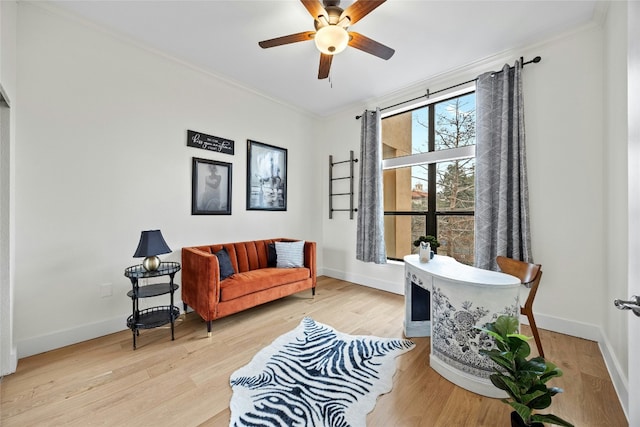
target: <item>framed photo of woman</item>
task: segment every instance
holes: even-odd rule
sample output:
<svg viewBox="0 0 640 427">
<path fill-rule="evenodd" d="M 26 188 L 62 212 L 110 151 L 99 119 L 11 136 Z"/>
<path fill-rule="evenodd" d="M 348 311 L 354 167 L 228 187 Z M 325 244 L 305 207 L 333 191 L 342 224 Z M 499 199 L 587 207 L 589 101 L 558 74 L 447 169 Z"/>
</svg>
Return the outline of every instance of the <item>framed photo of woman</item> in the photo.
<svg viewBox="0 0 640 427">
<path fill-rule="evenodd" d="M 228 163 L 194 157 L 192 161 L 192 207 L 191 211 L 192 215 L 231 215 L 232 173 L 232 164 Z"/>
</svg>

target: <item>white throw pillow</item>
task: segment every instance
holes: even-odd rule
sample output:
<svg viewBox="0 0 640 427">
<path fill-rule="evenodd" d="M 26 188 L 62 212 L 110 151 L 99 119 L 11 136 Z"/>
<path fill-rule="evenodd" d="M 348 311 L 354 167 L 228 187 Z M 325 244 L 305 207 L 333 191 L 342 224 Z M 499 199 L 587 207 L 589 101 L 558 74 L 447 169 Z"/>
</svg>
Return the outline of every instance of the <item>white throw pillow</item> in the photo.
<svg viewBox="0 0 640 427">
<path fill-rule="evenodd" d="M 297 242 L 275 242 L 275 245 L 277 257 L 277 267 L 280 268 L 304 267 L 304 241 L 299 241 Z"/>
</svg>

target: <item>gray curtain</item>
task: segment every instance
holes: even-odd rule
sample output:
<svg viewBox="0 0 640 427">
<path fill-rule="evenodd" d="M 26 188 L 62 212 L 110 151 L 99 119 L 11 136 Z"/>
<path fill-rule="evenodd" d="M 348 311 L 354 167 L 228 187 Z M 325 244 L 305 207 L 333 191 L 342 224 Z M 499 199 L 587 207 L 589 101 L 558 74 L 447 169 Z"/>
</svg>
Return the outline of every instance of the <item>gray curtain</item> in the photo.
<svg viewBox="0 0 640 427">
<path fill-rule="evenodd" d="M 374 111 L 365 110 L 361 118 L 361 142 L 359 191 L 357 225 L 357 239 L 356 258 L 361 261 L 382 264 L 386 263 L 386 252 L 384 240 L 384 212 L 382 186 L 382 157 L 380 109 Z"/>
<path fill-rule="evenodd" d="M 486 73 L 478 77 L 476 88 L 476 184 L 475 229 L 475 266 L 485 269 L 497 270 L 496 256 L 501 255 L 528 262 L 532 262 L 530 239 L 530 226 L 525 146 L 524 117 L 521 73 L 522 65 L 518 60 L 513 67 L 505 65 L 502 71 Z"/>
</svg>

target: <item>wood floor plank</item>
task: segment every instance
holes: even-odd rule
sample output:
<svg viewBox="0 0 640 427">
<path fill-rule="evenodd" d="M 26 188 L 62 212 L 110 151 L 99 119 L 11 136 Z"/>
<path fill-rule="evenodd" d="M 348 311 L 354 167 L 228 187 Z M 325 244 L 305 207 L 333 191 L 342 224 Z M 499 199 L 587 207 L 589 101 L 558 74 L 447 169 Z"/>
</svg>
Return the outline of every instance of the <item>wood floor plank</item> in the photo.
<svg viewBox="0 0 640 427">
<path fill-rule="evenodd" d="M 388 337 L 403 337 L 404 300 L 401 296 L 327 277 L 319 277 L 316 297 L 306 291 L 213 322 L 213 336 L 207 337 L 206 324 L 194 313 L 181 316 L 175 328 L 175 341 L 170 341 L 170 329 L 143 330 L 138 338 L 138 350 L 132 351 L 131 331 L 124 331 L 20 360 L 17 372 L 2 379 L 0 383 L 0 423 L 3 427 L 24 426 L 85 426 L 89 425 L 124 426 L 227 426 L 229 422 L 230 375 L 251 360 L 254 355 L 280 335 L 294 329 L 305 315 L 348 334 Z M 367 417 L 368 427 L 458 427 L 508 427 L 510 408 L 499 400 L 479 396 L 453 385 L 429 367 L 430 338 L 413 338 L 417 348 L 397 358 L 397 369 L 392 392 L 379 397 L 375 408 Z M 557 385 L 565 388 L 565 392 L 557 396 L 549 411 L 567 419 L 582 427 L 624 427 L 628 425 L 606 369 L 597 343 L 541 330 L 542 341 L 548 358 L 565 371 L 565 376 L 557 379 Z M 523 333 L 531 334 L 527 327 L 523 325 Z"/>
</svg>

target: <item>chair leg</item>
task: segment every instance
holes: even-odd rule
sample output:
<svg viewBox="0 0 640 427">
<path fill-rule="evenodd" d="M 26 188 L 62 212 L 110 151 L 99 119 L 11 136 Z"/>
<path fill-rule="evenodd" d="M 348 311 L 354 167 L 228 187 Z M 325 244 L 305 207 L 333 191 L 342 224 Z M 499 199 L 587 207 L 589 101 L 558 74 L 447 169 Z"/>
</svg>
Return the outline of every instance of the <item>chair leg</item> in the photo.
<svg viewBox="0 0 640 427">
<path fill-rule="evenodd" d="M 534 336 L 537 348 L 540 356 L 544 358 L 544 353 L 536 324 L 534 318 L 532 311 L 522 309 L 524 315 L 525 314 L 529 322 L 530 327 Z"/>
</svg>

